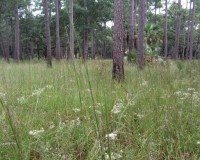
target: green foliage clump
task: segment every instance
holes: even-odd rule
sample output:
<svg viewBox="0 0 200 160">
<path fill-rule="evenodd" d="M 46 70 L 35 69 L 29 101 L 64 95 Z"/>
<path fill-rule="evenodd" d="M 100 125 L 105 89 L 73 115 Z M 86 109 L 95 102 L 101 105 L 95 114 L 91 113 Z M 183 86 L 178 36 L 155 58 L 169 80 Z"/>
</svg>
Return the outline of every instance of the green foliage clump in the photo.
<svg viewBox="0 0 200 160">
<path fill-rule="evenodd" d="M 130 53 L 128 53 L 127 58 L 128 62 L 135 63 L 137 62 L 137 50 L 135 49 Z"/>
</svg>

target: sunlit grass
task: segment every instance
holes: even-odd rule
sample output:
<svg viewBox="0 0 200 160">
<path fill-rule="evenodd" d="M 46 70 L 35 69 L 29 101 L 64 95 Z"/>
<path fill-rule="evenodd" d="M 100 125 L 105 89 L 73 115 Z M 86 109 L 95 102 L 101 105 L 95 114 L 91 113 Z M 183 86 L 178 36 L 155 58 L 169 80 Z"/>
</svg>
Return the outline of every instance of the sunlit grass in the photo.
<svg viewBox="0 0 200 160">
<path fill-rule="evenodd" d="M 121 85 L 111 79 L 112 64 L 110 60 L 102 61 L 98 60 L 92 61 L 88 61 L 85 66 L 81 61 L 75 61 L 75 63 L 70 63 L 63 60 L 60 63 L 54 62 L 51 69 L 46 67 L 46 63 L 42 61 L 15 63 L 8 64 L 2 61 L 0 63 L 0 97 L 7 110 L 0 106 L 0 159 L 29 159 L 63 159 L 76 160 L 118 159 L 125 160 L 134 159 L 138 160 L 148 159 L 151 153 L 155 159 L 198 159 L 200 156 L 200 121 L 199 117 L 200 113 L 200 62 L 196 61 L 192 62 L 171 62 L 145 67 L 144 71 L 131 64 L 126 64 L 125 69 L 126 80 Z M 21 148 L 17 147 L 16 136 L 18 137 Z M 11 125 L 15 126 L 16 134 L 13 130 Z M 10 115 L 12 122 L 8 121 Z"/>
</svg>

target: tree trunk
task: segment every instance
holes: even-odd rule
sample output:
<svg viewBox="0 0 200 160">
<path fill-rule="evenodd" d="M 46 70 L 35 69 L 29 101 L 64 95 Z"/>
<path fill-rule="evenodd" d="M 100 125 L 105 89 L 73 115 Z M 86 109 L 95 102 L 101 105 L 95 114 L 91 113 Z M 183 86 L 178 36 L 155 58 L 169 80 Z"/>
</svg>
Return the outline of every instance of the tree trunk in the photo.
<svg viewBox="0 0 200 160">
<path fill-rule="evenodd" d="M 134 9 L 134 0 L 129 0 L 129 36 L 128 34 L 129 38 L 129 42 L 128 40 L 129 44 L 128 43 L 129 47 L 129 53 L 132 53 L 134 48 L 134 17 L 135 19 L 134 14 L 135 10 Z"/>
<path fill-rule="evenodd" d="M 164 52 L 165 58 L 167 58 L 168 50 L 168 33 L 167 35 L 168 31 L 168 5 L 167 7 L 168 3 L 168 0 L 165 0 L 165 21 L 164 34 L 165 34 L 164 38 L 165 36 L 164 41 L 165 45 L 164 43 L 165 47 L 164 46 L 165 49 L 164 51 L 165 53 Z"/>
<path fill-rule="evenodd" d="M 9 61 L 9 20 L 10 19 L 6 18 L 6 43 L 5 54 L 5 58 L 8 63 Z"/>
<path fill-rule="evenodd" d="M 191 10 L 192 4 L 192 0 L 190 0 L 190 7 L 189 11 L 188 24 L 188 28 L 187 37 L 187 41 L 186 54 L 186 59 L 189 59 L 189 55 L 190 45 L 190 35 L 191 37 L 190 30 L 190 26 L 191 16 L 191 12 L 192 8 Z"/>
<path fill-rule="evenodd" d="M 51 37 L 50 33 L 49 18 L 48 8 L 48 4 L 47 0 L 43 0 L 43 4 L 45 17 L 45 26 L 46 38 L 47 54 L 47 65 L 48 67 L 52 67 L 51 54 Z"/>
<path fill-rule="evenodd" d="M 196 0 L 193 0 L 193 4 L 192 17 L 191 25 L 190 36 L 191 34 L 190 39 L 190 49 L 189 52 L 190 50 L 189 55 L 189 60 L 192 60 L 193 58 L 193 48 L 194 34 L 195 20 L 196 5 Z"/>
<path fill-rule="evenodd" d="M 56 59 L 59 60 L 61 59 L 60 46 L 60 23 L 59 25 L 60 21 L 59 19 L 60 19 L 59 13 L 60 15 L 59 10 L 60 12 L 59 7 L 59 1 L 61 0 L 55 0 L 56 10 Z"/>
<path fill-rule="evenodd" d="M 125 4 L 124 0 L 115 0 L 114 3 L 114 24 L 113 41 L 114 39 L 113 48 L 113 66 L 112 75 L 113 79 L 118 80 L 116 81 L 120 81 L 119 82 L 124 80 L 124 63 L 123 58 L 124 54 L 123 52 L 124 28 L 124 10 Z"/>
<path fill-rule="evenodd" d="M 171 58 L 176 59 L 178 58 L 179 48 L 180 34 L 181 19 L 181 11 L 180 13 L 181 7 L 181 0 L 178 0 L 178 12 L 176 22 L 176 29 L 175 44 L 175 49 L 173 55 L 174 56 Z"/>
<path fill-rule="evenodd" d="M 18 6 L 18 0 L 17 3 L 15 7 L 15 46 L 14 55 L 14 59 L 17 61 L 19 61 L 20 57 L 20 34 L 19 21 Z"/>
<path fill-rule="evenodd" d="M 95 59 L 95 54 L 96 50 L 95 52 L 96 48 L 95 49 L 96 44 L 94 38 L 94 31 L 92 31 L 91 34 L 91 39 L 92 43 L 91 50 L 91 59 Z"/>
<path fill-rule="evenodd" d="M 142 0 L 140 1 L 139 16 L 138 32 L 138 64 L 139 68 L 141 68 L 142 69 L 144 65 L 144 27 L 145 23 L 146 11 L 146 0 Z"/>
<path fill-rule="evenodd" d="M 74 30 L 73 15 L 73 0 L 70 0 L 69 7 L 69 12 L 70 26 L 70 55 L 69 59 L 73 59 L 74 57 Z"/>
<path fill-rule="evenodd" d="M 83 61 L 87 61 L 86 60 L 88 56 L 88 34 L 86 33 L 89 33 L 85 30 L 84 32 L 83 30 L 83 37 L 82 50 L 82 55 Z"/>
</svg>

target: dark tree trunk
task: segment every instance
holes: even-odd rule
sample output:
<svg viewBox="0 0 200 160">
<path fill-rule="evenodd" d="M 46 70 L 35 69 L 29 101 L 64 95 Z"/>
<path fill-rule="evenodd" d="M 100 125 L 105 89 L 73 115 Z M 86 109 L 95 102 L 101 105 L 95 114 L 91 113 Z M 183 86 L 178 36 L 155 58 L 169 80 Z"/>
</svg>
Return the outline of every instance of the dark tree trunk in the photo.
<svg viewBox="0 0 200 160">
<path fill-rule="evenodd" d="M 134 17 L 135 19 L 134 14 L 135 16 L 134 11 L 135 13 L 134 6 L 134 0 L 129 0 L 129 33 L 128 38 L 129 36 L 129 42 L 128 40 L 129 44 L 128 43 L 129 47 L 129 53 L 132 53 L 134 48 Z"/>
<path fill-rule="evenodd" d="M 118 81 L 123 81 L 124 79 L 124 63 L 123 58 L 124 54 L 123 52 L 124 28 L 124 2 L 125 4 L 124 0 L 115 0 L 114 3 L 114 28 L 113 37 L 114 41 L 113 48 L 113 66 L 112 75 L 113 79 L 117 80 Z"/>
<path fill-rule="evenodd" d="M 48 67 L 52 67 L 51 54 L 51 37 L 50 33 L 49 18 L 48 8 L 48 4 L 47 0 L 43 0 L 43 4 L 45 17 L 45 26 L 46 38 L 47 54 L 47 65 Z"/>
<path fill-rule="evenodd" d="M 186 53 L 186 59 L 189 59 L 190 43 L 190 36 L 191 36 L 190 32 L 191 28 L 190 30 L 191 16 L 191 12 L 192 8 L 191 10 L 192 4 L 192 0 L 190 0 L 190 7 L 189 11 L 188 24 L 187 38 L 187 42 Z"/>
<path fill-rule="evenodd" d="M 178 12 L 176 20 L 176 30 L 175 43 L 175 47 L 174 52 L 172 56 L 173 59 L 177 59 L 178 58 L 179 48 L 180 34 L 181 19 L 181 10 L 180 12 L 181 8 L 181 0 L 178 0 Z"/>
<path fill-rule="evenodd" d="M 8 63 L 9 61 L 9 26 L 8 22 L 9 24 L 9 20 L 7 17 L 6 22 L 6 43 L 5 54 L 5 58 Z"/>
<path fill-rule="evenodd" d="M 19 61 L 20 57 L 20 34 L 19 21 L 18 6 L 18 0 L 17 3 L 15 7 L 15 46 L 14 55 L 14 59 L 17 61 Z"/>
<path fill-rule="evenodd" d="M 83 37 L 82 50 L 83 61 L 87 61 L 86 60 L 88 56 L 88 33 L 86 29 L 83 33 Z"/>
<path fill-rule="evenodd" d="M 190 48 L 189 52 L 190 50 L 189 55 L 189 60 L 192 60 L 193 58 L 193 45 L 194 39 L 193 41 L 194 37 L 194 34 L 195 20 L 196 4 L 196 0 L 193 0 L 193 4 L 192 17 L 191 25 L 190 36 Z"/>
<path fill-rule="evenodd" d="M 167 58 L 168 50 L 168 33 L 167 35 L 168 31 L 168 5 L 167 7 L 168 3 L 168 0 L 165 0 L 165 19 L 164 34 L 165 34 L 164 39 L 164 49 L 165 47 L 164 52 L 165 58 Z"/>
<path fill-rule="evenodd" d="M 144 27 L 145 23 L 146 11 L 146 0 L 142 0 L 140 1 L 139 16 L 138 32 L 138 64 L 139 68 L 141 68 L 142 69 L 144 65 Z"/>
<path fill-rule="evenodd" d="M 55 0 L 56 8 L 56 59 L 59 60 L 61 59 L 60 46 L 60 23 L 59 25 L 60 21 L 60 19 L 59 21 L 60 17 L 59 15 L 60 13 L 59 6 L 60 2 L 59 1 L 61 0 Z"/>
<path fill-rule="evenodd" d="M 70 55 L 69 59 L 73 59 L 74 57 L 74 30 L 73 15 L 73 0 L 70 0 L 69 7 L 69 12 L 70 26 Z"/>
<path fill-rule="evenodd" d="M 96 45 L 94 38 L 94 32 L 92 30 L 91 35 L 91 39 L 92 43 L 91 50 L 91 59 L 95 59 Z"/>
</svg>

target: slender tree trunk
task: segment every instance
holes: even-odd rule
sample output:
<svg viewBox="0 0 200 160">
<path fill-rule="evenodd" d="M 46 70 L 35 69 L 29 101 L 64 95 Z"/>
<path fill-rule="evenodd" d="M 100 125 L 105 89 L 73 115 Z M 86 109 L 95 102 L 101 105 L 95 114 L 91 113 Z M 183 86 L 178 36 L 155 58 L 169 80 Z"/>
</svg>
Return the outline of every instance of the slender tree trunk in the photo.
<svg viewBox="0 0 200 160">
<path fill-rule="evenodd" d="M 8 63 L 9 61 L 9 43 L 10 45 L 9 40 L 9 26 L 8 22 L 9 24 L 9 20 L 10 19 L 6 18 L 6 44 L 5 55 L 6 53 L 5 58 Z"/>
<path fill-rule="evenodd" d="M 60 15 L 59 10 L 60 12 L 59 7 L 59 1 L 61 0 L 55 0 L 56 12 L 56 59 L 59 60 L 61 59 L 60 46 L 60 23 L 59 25 L 60 21 L 59 19 L 60 19 L 59 13 Z"/>
<path fill-rule="evenodd" d="M 135 19 L 134 14 L 135 16 L 134 11 L 135 13 L 134 6 L 134 0 L 129 0 L 129 36 L 128 34 L 129 38 L 129 45 L 128 43 L 129 47 L 129 53 L 132 53 L 134 48 L 134 17 Z"/>
<path fill-rule="evenodd" d="M 83 59 L 83 61 L 86 61 L 88 54 L 88 41 L 87 43 L 88 39 L 87 31 L 85 31 L 87 30 L 83 31 L 83 38 L 82 49 L 83 55 L 82 53 Z"/>
<path fill-rule="evenodd" d="M 34 45 L 32 41 L 29 43 L 30 47 L 30 51 L 31 55 L 30 58 L 33 59 L 34 57 Z"/>
<path fill-rule="evenodd" d="M 95 59 L 95 47 L 96 43 L 95 45 L 94 35 L 94 31 L 92 31 L 91 34 L 92 47 L 91 48 L 91 58 L 94 59 Z"/>
<path fill-rule="evenodd" d="M 190 48 L 189 52 L 190 50 L 189 55 L 189 60 L 192 60 L 193 58 L 193 48 L 194 34 L 195 23 L 195 19 L 196 5 L 196 0 L 193 0 L 193 5 L 192 16 L 191 29 L 190 36 L 191 34 L 190 39 Z"/>
<path fill-rule="evenodd" d="M 124 54 L 123 52 L 124 28 L 124 7 L 125 3 L 124 0 L 115 0 L 114 3 L 114 28 L 113 37 L 114 41 L 113 48 L 113 66 L 112 75 L 113 79 L 114 79 L 120 82 L 124 80 L 124 63 L 123 58 Z"/>
<path fill-rule="evenodd" d="M 192 1 L 190 0 L 190 7 L 189 11 L 188 24 L 188 28 L 187 37 L 187 41 L 186 54 L 186 59 L 189 59 L 190 43 L 190 35 L 191 37 L 190 32 L 190 28 L 191 18 L 191 14 L 192 8 L 191 10 L 192 5 Z"/>
<path fill-rule="evenodd" d="M 73 15 L 73 0 L 70 0 L 69 7 L 69 12 L 70 26 L 70 55 L 69 59 L 73 59 L 74 57 L 74 30 Z"/>
<path fill-rule="evenodd" d="M 4 59 L 6 59 L 5 56 L 6 52 L 5 54 L 5 47 L 4 40 L 2 39 L 4 39 L 0 33 L 0 44 L 2 52 L 2 55 Z"/>
<path fill-rule="evenodd" d="M 48 2 L 47 0 L 43 0 L 43 4 L 45 17 L 45 26 L 46 38 L 47 54 L 47 65 L 48 67 L 52 67 L 51 54 L 51 37 L 50 32 L 49 19 L 48 6 Z"/>
<path fill-rule="evenodd" d="M 173 59 L 177 59 L 178 58 L 179 48 L 180 34 L 181 19 L 181 11 L 180 13 L 181 5 L 181 0 L 178 0 L 178 12 L 176 20 L 176 30 L 175 43 L 175 47 L 174 52 L 172 57 Z"/>
<path fill-rule="evenodd" d="M 167 35 L 168 31 L 168 5 L 167 7 L 168 3 L 168 0 L 165 0 L 165 24 L 164 31 L 165 37 L 164 35 L 165 39 L 164 37 L 165 48 L 164 46 L 165 50 L 164 49 L 165 55 L 164 53 L 165 57 L 166 58 L 167 58 L 168 50 L 168 33 Z"/>
<path fill-rule="evenodd" d="M 146 11 L 146 2 L 148 1 L 144 0 L 142 0 L 140 1 L 139 16 L 138 32 L 138 64 L 139 68 L 141 68 L 142 69 L 144 65 L 144 27 L 145 23 Z"/>
<path fill-rule="evenodd" d="M 19 21 L 18 6 L 18 0 L 17 3 L 15 7 L 15 46 L 14 55 L 14 59 L 17 61 L 19 61 L 20 57 L 20 34 Z"/>
</svg>

